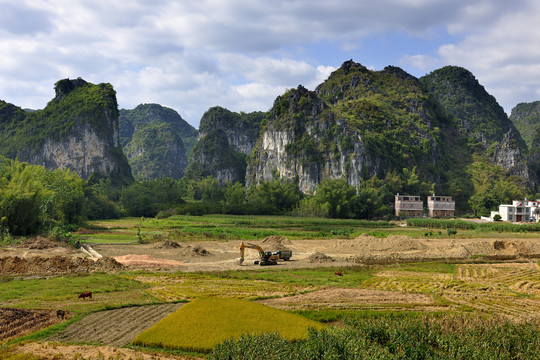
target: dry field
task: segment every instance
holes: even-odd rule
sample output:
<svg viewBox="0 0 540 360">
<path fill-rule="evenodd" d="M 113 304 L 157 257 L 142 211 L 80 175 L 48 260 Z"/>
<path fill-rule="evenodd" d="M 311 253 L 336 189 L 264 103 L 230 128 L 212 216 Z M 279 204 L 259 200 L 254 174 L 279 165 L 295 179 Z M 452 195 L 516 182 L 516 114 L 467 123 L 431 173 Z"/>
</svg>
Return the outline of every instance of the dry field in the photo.
<svg viewBox="0 0 540 360">
<path fill-rule="evenodd" d="M 56 317 L 56 312 L 52 310 L 32 310 L 20 309 L 0 308 L 0 343 L 8 340 L 12 338 L 21 336 L 41 329 L 60 322 L 61 320 Z"/>
</svg>

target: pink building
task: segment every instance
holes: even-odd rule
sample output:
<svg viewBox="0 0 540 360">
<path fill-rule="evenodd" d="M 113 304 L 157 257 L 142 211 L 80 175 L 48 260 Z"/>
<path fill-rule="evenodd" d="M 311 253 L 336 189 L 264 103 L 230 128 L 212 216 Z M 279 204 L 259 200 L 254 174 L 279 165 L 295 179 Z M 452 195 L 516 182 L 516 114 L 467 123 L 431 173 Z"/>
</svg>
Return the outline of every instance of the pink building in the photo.
<svg viewBox="0 0 540 360">
<path fill-rule="evenodd" d="M 420 198 L 420 196 L 408 195 L 401 195 L 398 193 L 395 197 L 395 215 L 402 217 L 421 217 L 424 215 L 423 206 L 423 202 Z"/>
<path fill-rule="evenodd" d="M 436 196 L 434 193 L 432 196 L 428 196 L 428 203 L 429 217 L 453 217 L 455 213 L 455 203 L 450 196 Z"/>
</svg>

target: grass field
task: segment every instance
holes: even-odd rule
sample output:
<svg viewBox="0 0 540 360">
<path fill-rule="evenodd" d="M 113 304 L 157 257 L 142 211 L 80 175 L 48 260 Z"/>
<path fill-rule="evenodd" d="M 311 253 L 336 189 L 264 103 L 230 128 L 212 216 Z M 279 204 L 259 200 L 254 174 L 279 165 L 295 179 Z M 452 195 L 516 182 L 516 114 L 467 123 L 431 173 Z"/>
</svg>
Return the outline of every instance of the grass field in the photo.
<svg viewBox="0 0 540 360">
<path fill-rule="evenodd" d="M 0 307 L 13 307 L 31 309 L 61 309 L 75 313 L 84 313 L 118 307 L 151 303 L 157 300 L 145 290 L 147 285 L 118 275 L 99 273 L 93 273 L 86 275 L 73 275 L 34 279 L 6 279 L 0 283 Z M 78 298 L 79 294 L 86 291 L 92 291 L 93 296 L 91 300 Z"/>
<path fill-rule="evenodd" d="M 85 228 L 78 232 L 81 240 L 90 243 L 124 243 L 137 241 L 137 233 L 139 229 L 142 235 L 146 241 L 158 241 L 167 238 L 177 241 L 238 240 L 247 240 L 262 239 L 268 236 L 277 235 L 286 237 L 292 240 L 299 239 L 352 238 L 364 233 L 377 237 L 386 237 L 392 235 L 404 235 L 416 238 L 449 238 L 442 222 L 410 222 L 411 226 L 404 227 L 392 222 L 343 219 L 305 218 L 286 216 L 253 216 L 211 215 L 199 216 L 179 215 L 164 219 L 124 218 L 115 220 L 90 221 Z M 490 228 L 483 226 L 464 226 L 473 223 L 462 221 L 455 221 L 461 226 L 458 230 L 458 236 L 462 238 L 534 238 L 539 236 L 539 231 L 515 232 L 516 226 L 502 226 Z M 427 226 L 443 226 L 440 230 L 436 228 L 427 230 Z"/>
<path fill-rule="evenodd" d="M 135 345 L 152 346 L 207 352 L 222 341 L 248 334 L 254 334 L 277 333 L 281 337 L 289 341 L 307 339 L 308 328 L 323 329 L 323 325 L 304 317 L 247 301 L 235 299 L 213 297 L 215 298 L 199 298 L 183 306 L 179 309 L 136 337 L 133 342 Z"/>
</svg>

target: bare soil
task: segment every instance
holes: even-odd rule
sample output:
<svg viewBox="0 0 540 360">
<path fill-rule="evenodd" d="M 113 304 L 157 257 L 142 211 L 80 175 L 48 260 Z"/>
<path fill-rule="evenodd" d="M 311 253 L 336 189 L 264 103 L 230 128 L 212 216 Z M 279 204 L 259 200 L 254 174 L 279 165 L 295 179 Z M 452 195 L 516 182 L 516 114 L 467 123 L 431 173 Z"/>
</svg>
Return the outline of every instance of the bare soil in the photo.
<svg viewBox="0 0 540 360">
<path fill-rule="evenodd" d="M 39 354 L 43 359 L 68 360 L 78 359 L 80 360 L 111 359 L 126 360 L 130 359 L 145 360 L 188 360 L 203 359 L 198 357 L 176 355 L 161 353 L 154 353 L 147 351 L 134 350 L 125 348 L 118 348 L 110 346 L 80 345 L 62 345 L 52 342 L 37 342 L 21 344 L 14 349 L 17 354 Z"/>
<path fill-rule="evenodd" d="M 46 274 L 121 270 L 125 265 L 128 269 L 145 268 L 163 271 L 216 271 L 234 269 L 248 270 L 258 268 L 253 262 L 258 259 L 257 251 L 247 249 L 243 265 L 238 265 L 237 260 L 240 256 L 239 248 L 241 241 L 205 241 L 193 243 L 182 243 L 166 240 L 159 243 L 119 245 L 97 245 L 92 248 L 105 258 L 95 263 L 89 260 L 86 253 L 68 248 L 26 244 L 20 247 L 4 248 L 0 252 L 0 274 L 8 275 L 21 274 Z M 291 249 L 294 253 L 290 261 L 280 262 L 277 266 L 290 268 L 376 264 L 443 259 L 452 260 L 464 260 L 479 256 L 493 260 L 507 260 L 540 258 L 540 241 L 536 239 L 471 239 L 449 238 L 415 239 L 404 236 L 390 236 L 386 238 L 376 238 L 365 234 L 353 239 L 299 240 L 291 240 L 277 236 L 272 236 L 265 239 L 251 242 L 259 245 L 265 250 Z"/>
<path fill-rule="evenodd" d="M 56 317 L 56 312 L 53 310 L 31 310 L 7 308 L 0 308 L 0 343 L 9 339 L 22 336 L 60 322 L 62 320 Z"/>
<path fill-rule="evenodd" d="M 259 245 L 265 250 L 291 249 L 293 253 L 291 261 L 281 262 L 277 266 L 291 268 L 331 266 L 347 266 L 359 264 L 375 264 L 442 259 L 455 260 L 464 260 L 481 255 L 487 259 L 502 260 L 540 258 L 540 241 L 536 239 L 461 239 L 457 238 L 433 239 L 415 239 L 404 236 L 390 236 L 386 238 L 379 238 L 363 235 L 353 239 L 301 240 L 289 240 L 285 238 L 272 237 L 262 240 L 251 242 Z M 162 270 L 172 267 L 174 271 L 210 271 L 234 269 L 250 269 L 259 268 L 252 262 L 258 259 L 257 251 L 247 249 L 245 256 L 246 260 L 241 266 L 236 263 L 240 255 L 239 246 L 241 241 L 206 241 L 171 247 L 159 244 L 129 245 L 104 245 L 94 246 L 95 250 L 104 256 L 113 257 L 128 266 L 145 267 L 144 254 L 155 258 L 148 261 L 148 267 L 156 268 L 156 259 L 173 260 L 182 264 L 162 262 Z M 124 262 L 121 256 L 130 255 L 132 260 L 141 255 L 140 262 L 131 264 Z"/>
</svg>

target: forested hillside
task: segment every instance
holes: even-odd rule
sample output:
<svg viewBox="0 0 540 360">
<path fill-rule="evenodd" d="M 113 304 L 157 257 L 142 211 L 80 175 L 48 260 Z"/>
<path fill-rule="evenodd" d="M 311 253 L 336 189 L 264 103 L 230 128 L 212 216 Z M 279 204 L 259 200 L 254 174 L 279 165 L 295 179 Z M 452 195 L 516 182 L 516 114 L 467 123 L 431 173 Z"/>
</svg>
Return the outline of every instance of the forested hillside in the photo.
<svg viewBox="0 0 540 360">
<path fill-rule="evenodd" d="M 160 178 L 165 176 L 178 179 L 184 176 L 189 156 L 197 140 L 197 130 L 190 125 L 174 110 L 157 104 L 141 104 L 132 110 L 120 109 L 120 140 L 125 153 L 131 166 L 134 177 L 141 180 Z"/>
</svg>

